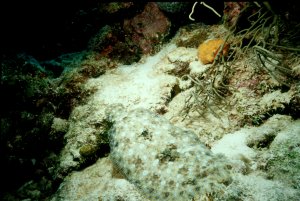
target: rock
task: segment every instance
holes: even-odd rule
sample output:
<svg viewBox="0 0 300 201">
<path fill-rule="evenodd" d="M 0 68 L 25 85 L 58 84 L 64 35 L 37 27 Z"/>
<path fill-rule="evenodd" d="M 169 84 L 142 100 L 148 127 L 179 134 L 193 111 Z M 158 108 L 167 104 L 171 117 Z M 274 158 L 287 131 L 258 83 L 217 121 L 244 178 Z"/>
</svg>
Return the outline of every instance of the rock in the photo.
<svg viewBox="0 0 300 201">
<path fill-rule="evenodd" d="M 168 33 L 171 25 L 170 21 L 166 17 L 159 9 L 159 8 L 155 2 L 150 2 L 146 4 L 144 11 L 141 14 L 137 15 L 133 18 L 124 20 L 124 24 L 123 25 L 126 35 L 130 35 L 132 42 L 141 48 L 143 54 L 150 54 L 155 52 L 154 47 L 162 42 L 162 41 Z"/>
<path fill-rule="evenodd" d="M 124 179 L 114 177 L 112 164 L 109 158 L 105 157 L 100 159 L 94 164 L 88 167 L 81 171 L 75 171 L 64 179 L 56 193 L 51 197 L 51 201 L 69 200 L 76 201 L 114 201 L 118 200 L 129 201 L 148 201 L 141 195 L 139 193 L 133 184 Z"/>
</svg>

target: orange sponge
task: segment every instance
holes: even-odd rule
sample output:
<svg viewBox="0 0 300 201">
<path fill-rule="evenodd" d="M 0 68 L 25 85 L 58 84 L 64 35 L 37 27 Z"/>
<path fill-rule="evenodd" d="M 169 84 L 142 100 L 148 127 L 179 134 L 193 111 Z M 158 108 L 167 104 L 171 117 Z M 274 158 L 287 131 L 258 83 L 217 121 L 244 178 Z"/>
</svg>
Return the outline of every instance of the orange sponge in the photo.
<svg viewBox="0 0 300 201">
<path fill-rule="evenodd" d="M 213 62 L 219 50 L 219 48 L 223 45 L 224 41 L 223 39 L 214 39 L 207 41 L 199 45 L 198 50 L 198 59 L 204 64 L 214 63 Z M 221 55 L 227 55 L 229 47 L 229 44 L 225 44 L 221 53 Z"/>
</svg>

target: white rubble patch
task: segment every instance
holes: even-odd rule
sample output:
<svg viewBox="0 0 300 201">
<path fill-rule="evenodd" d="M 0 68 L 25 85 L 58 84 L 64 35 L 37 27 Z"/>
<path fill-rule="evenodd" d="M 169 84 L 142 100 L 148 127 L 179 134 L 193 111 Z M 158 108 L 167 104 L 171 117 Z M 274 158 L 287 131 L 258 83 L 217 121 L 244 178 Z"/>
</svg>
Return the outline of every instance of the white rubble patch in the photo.
<svg viewBox="0 0 300 201">
<path fill-rule="evenodd" d="M 125 201 L 147 201 L 136 189 L 133 184 L 129 183 L 127 180 L 113 177 L 113 173 L 112 164 L 109 158 L 100 158 L 96 163 L 89 167 L 81 171 L 74 172 L 69 176 L 64 179 L 55 195 L 52 197 L 51 201 L 62 201 L 60 200 L 69 201 L 115 201 L 121 199 Z"/>
<path fill-rule="evenodd" d="M 216 154 L 223 154 L 226 156 L 236 164 L 235 169 L 238 171 L 244 171 L 245 166 L 252 165 L 254 171 L 256 167 L 255 162 L 257 155 L 257 151 L 248 145 L 253 145 L 258 144 L 266 138 L 268 137 L 270 138 L 270 135 L 275 135 L 271 139 L 274 139 L 278 132 L 286 127 L 291 120 L 289 116 L 280 115 L 276 115 L 271 117 L 268 121 L 259 127 L 255 127 L 243 128 L 233 133 L 227 134 L 221 139 L 212 145 L 211 151 Z"/>
<path fill-rule="evenodd" d="M 108 182 L 106 187 L 104 192 L 103 190 L 103 195 L 101 195 L 101 199 L 98 200 L 105 201 L 116 201 L 120 200 L 129 201 L 147 201 L 149 200 L 142 195 L 140 193 L 134 185 L 129 182 L 125 179 L 113 179 L 112 181 Z"/>
<path fill-rule="evenodd" d="M 269 150 L 262 155 L 259 160 L 262 165 L 260 166 L 266 165 L 266 170 L 268 177 L 282 182 L 287 186 L 291 186 L 296 189 L 300 190 L 300 173 L 299 169 L 300 165 L 300 119 L 293 121 L 290 119 L 289 123 L 288 121 L 278 129 L 277 135 L 270 145 Z"/>
<path fill-rule="evenodd" d="M 73 167 L 78 166 L 81 157 L 79 152 L 80 146 L 87 144 L 96 144 L 97 137 L 95 136 L 103 131 L 103 129 L 95 128 L 95 125 L 101 125 L 104 118 L 105 118 L 104 111 L 107 106 L 114 104 L 121 104 L 127 108 L 146 108 L 155 111 L 165 110 L 167 104 L 170 99 L 173 86 L 177 83 L 177 79 L 173 76 L 156 72 L 156 64 L 166 57 L 167 54 L 177 48 L 174 44 L 169 44 L 163 48 L 160 52 L 153 56 L 145 57 L 138 63 L 130 65 L 123 65 L 97 78 L 93 78 L 88 80 L 85 86 L 86 89 L 91 89 L 96 90 L 95 94 L 90 98 L 89 102 L 85 105 L 74 108 L 70 117 L 70 128 L 64 137 L 67 142 L 61 154 L 60 167 L 64 172 Z"/>
<path fill-rule="evenodd" d="M 195 88 L 190 88 L 180 93 L 172 99 L 168 106 L 168 112 L 163 115 L 168 119 L 175 125 L 182 128 L 191 130 L 191 131 L 195 132 L 202 142 L 209 146 L 218 139 L 219 139 L 226 133 L 225 131 L 231 127 L 228 117 L 228 113 L 218 114 L 220 118 L 218 118 L 212 114 L 207 107 L 207 111 L 200 115 L 199 115 L 198 111 L 194 110 L 195 111 L 190 111 L 188 115 L 186 113 L 186 105 L 187 99 L 189 99 L 192 93 L 194 93 Z"/>
<path fill-rule="evenodd" d="M 281 201 L 298 200 L 299 196 L 299 192 L 295 189 L 291 188 L 287 186 L 282 183 L 276 181 L 268 180 L 262 177 L 254 175 L 245 175 L 237 174 L 234 181 L 225 192 L 224 200 L 232 200 L 255 201 Z"/>
<path fill-rule="evenodd" d="M 197 54 L 197 49 L 195 48 L 191 48 L 179 47 L 172 51 L 166 55 L 167 56 L 160 61 L 156 66 L 156 71 L 158 72 L 169 73 L 173 71 L 185 71 L 189 70 L 190 71 L 189 75 L 199 75 L 201 74 L 208 69 L 210 65 L 204 65 L 200 62 L 198 61 Z M 180 69 L 180 70 L 177 68 L 186 68 L 184 69 Z"/>
<path fill-rule="evenodd" d="M 168 53 L 161 61 L 156 64 L 155 68 L 157 73 L 167 73 L 178 77 L 177 82 L 180 89 L 180 93 L 173 97 L 172 101 L 168 103 L 167 112 L 163 115 L 174 124 L 182 128 L 187 128 L 193 130 L 201 139 L 205 143 L 209 145 L 213 140 L 221 137 L 225 129 L 229 128 L 228 113 L 218 114 L 222 118 L 218 118 L 209 112 L 205 113 L 205 115 L 199 117 L 199 113 L 195 111 L 189 113 L 190 120 L 184 120 L 185 116 L 184 112 L 180 114 L 185 107 L 186 106 L 186 102 L 194 92 L 195 88 L 192 79 L 196 79 L 202 76 L 212 65 L 204 65 L 198 60 L 197 55 L 197 48 L 192 48 L 179 47 L 174 50 Z"/>
<path fill-rule="evenodd" d="M 300 122 L 299 120 L 294 122 L 292 121 L 291 117 L 287 116 L 287 120 L 284 122 L 283 123 L 285 124 L 279 124 L 276 122 L 274 122 L 278 127 L 279 132 L 278 133 L 270 146 L 272 148 L 278 147 L 280 146 L 287 141 L 292 141 L 297 139 L 298 142 L 300 138 Z M 280 131 L 279 129 L 280 127 Z"/>
<path fill-rule="evenodd" d="M 254 151 L 246 145 L 246 141 L 249 136 L 250 134 L 251 136 L 252 129 L 243 128 L 243 129 L 233 133 L 225 135 L 225 136 L 214 144 L 211 149 L 213 153 L 222 153 L 228 157 L 228 158 L 239 159 L 241 154 L 242 154 L 246 157 L 254 159 L 255 155 L 256 155 Z"/>
<path fill-rule="evenodd" d="M 148 57 L 138 63 L 131 65 L 123 65 L 112 71 L 110 71 L 98 78 L 89 80 L 86 85 L 87 88 L 93 88 L 98 90 L 94 95 L 91 100 L 95 105 L 104 106 L 115 104 L 121 104 L 129 108 L 146 108 L 154 110 L 164 105 L 170 95 L 172 85 L 176 84 L 176 78 L 169 75 L 155 73 L 155 65 L 168 53 L 177 47 L 174 45 L 167 45 L 164 49 L 154 56 Z"/>
<path fill-rule="evenodd" d="M 274 143 L 278 136 L 277 136 L 281 131 L 286 129 L 290 124 L 291 126 L 293 122 L 291 116 L 281 115 L 278 114 L 273 116 L 269 119 L 261 126 L 257 128 L 253 128 L 252 131 L 247 140 L 247 145 L 254 148 L 268 148 L 269 144 Z"/>
<path fill-rule="evenodd" d="M 238 172 L 247 172 L 250 165 L 252 165 L 254 159 L 256 155 L 255 151 L 247 146 L 246 143 L 247 139 L 253 130 L 244 128 L 234 133 L 233 133 L 225 135 L 222 139 L 218 141 L 212 146 L 211 151 L 216 154 L 223 154 L 229 158 L 235 165 L 233 166 L 235 171 Z"/>
<path fill-rule="evenodd" d="M 292 97 L 292 94 L 288 92 L 282 93 L 278 90 L 271 93 L 265 94 L 262 98 L 259 104 L 262 109 L 269 109 L 267 110 L 273 109 L 277 109 L 281 108 L 283 109 L 285 107 L 284 104 L 288 104 L 290 101 Z"/>
<path fill-rule="evenodd" d="M 180 61 L 181 62 L 189 62 L 193 61 L 197 59 L 197 49 L 193 48 L 178 47 L 177 49 L 172 52 L 167 56 L 170 62 L 173 63 Z"/>
<path fill-rule="evenodd" d="M 267 173 L 262 173 L 260 168 L 264 162 L 286 153 L 279 151 L 277 146 L 292 138 L 299 141 L 297 137 L 300 127 L 300 121 L 292 121 L 291 116 L 281 115 L 274 115 L 262 125 L 258 127 L 243 128 L 238 131 L 226 135 L 214 144 L 211 150 L 214 154 L 223 154 L 233 163 L 234 179 L 226 191 L 227 196 L 233 200 L 237 199 L 253 201 L 259 201 L 264 200 L 268 201 L 295 200 L 300 194 L 293 186 L 284 180 L 296 174 L 293 166 L 289 171 L 290 173 L 286 172 L 285 176 L 280 177 L 282 168 L 286 168 L 284 163 L 280 168 L 280 161 L 276 167 L 270 167 L 279 172 L 274 172 L 276 179 L 270 180 L 259 175 L 264 175 Z M 287 163 L 295 164 L 297 159 L 289 158 Z"/>
<path fill-rule="evenodd" d="M 190 74 L 193 75 L 199 75 L 203 73 L 212 65 L 208 64 L 210 65 L 204 65 L 200 62 L 198 60 L 196 61 L 192 61 L 189 66 L 190 70 L 191 70 Z"/>
</svg>

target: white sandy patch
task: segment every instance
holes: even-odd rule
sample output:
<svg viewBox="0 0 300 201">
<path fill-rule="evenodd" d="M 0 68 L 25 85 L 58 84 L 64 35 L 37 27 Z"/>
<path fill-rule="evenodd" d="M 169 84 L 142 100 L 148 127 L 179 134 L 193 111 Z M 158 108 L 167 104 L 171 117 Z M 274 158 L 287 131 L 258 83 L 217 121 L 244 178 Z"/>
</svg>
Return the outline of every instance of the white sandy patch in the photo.
<svg viewBox="0 0 300 201">
<path fill-rule="evenodd" d="M 265 179 L 265 178 L 258 176 L 250 175 L 246 175 L 237 174 L 235 177 L 235 181 L 226 192 L 230 195 L 235 195 L 235 199 L 229 199 L 232 200 L 255 201 L 282 201 L 295 200 L 296 198 L 297 190 L 289 187 L 279 182 Z"/>
<path fill-rule="evenodd" d="M 218 154 L 216 153 L 221 153 L 228 157 L 228 158 L 235 159 L 239 159 L 241 154 L 246 157 L 249 158 L 254 158 L 256 154 L 253 150 L 246 145 L 246 141 L 251 131 L 250 129 L 244 128 L 236 132 L 229 134 L 226 135 L 215 144 L 212 147 L 212 152 Z"/>
<path fill-rule="evenodd" d="M 256 164 L 254 161 L 256 155 L 255 151 L 246 145 L 247 138 L 249 137 L 251 130 L 252 129 L 248 129 L 244 128 L 240 130 L 226 135 L 212 146 L 211 151 L 215 154 L 222 154 L 226 156 L 233 164 L 234 173 L 235 172 L 247 173 L 251 169 L 256 169 Z"/>
<path fill-rule="evenodd" d="M 123 65 L 112 71 L 98 78 L 89 80 L 86 87 L 92 87 L 98 89 L 93 98 L 96 103 L 94 104 L 102 104 L 106 105 L 115 104 L 121 104 L 126 107 L 135 108 L 141 107 L 151 109 L 164 102 L 164 99 L 168 94 L 170 90 L 170 83 L 174 83 L 176 81 L 175 77 L 162 74 L 155 74 L 154 67 L 165 55 L 176 48 L 175 44 L 170 44 L 164 48 L 156 55 L 145 58 L 144 61 L 130 65 Z"/>
</svg>

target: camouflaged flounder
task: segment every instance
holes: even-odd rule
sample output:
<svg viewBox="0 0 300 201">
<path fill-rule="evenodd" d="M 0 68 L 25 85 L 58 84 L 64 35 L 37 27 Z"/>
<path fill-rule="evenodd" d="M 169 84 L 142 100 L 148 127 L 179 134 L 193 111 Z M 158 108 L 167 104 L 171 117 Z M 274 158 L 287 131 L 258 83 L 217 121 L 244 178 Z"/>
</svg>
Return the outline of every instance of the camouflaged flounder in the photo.
<svg viewBox="0 0 300 201">
<path fill-rule="evenodd" d="M 162 200 L 166 201 L 171 200 L 188 201 L 199 195 L 221 195 L 227 185 L 231 183 L 230 166 L 224 157 L 220 155 L 214 155 L 197 137 L 194 133 L 174 126 L 166 119 L 156 114 L 144 109 L 138 109 L 126 112 L 122 106 L 114 106 L 107 110 L 109 119 L 113 124 L 109 134 L 111 153 L 111 157 L 114 163 L 123 173 L 127 179 L 138 187 L 145 196 L 152 200 Z"/>
</svg>

